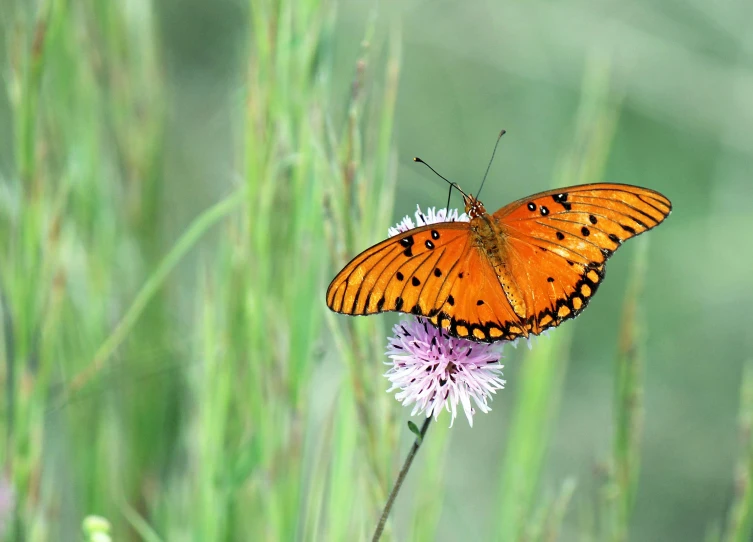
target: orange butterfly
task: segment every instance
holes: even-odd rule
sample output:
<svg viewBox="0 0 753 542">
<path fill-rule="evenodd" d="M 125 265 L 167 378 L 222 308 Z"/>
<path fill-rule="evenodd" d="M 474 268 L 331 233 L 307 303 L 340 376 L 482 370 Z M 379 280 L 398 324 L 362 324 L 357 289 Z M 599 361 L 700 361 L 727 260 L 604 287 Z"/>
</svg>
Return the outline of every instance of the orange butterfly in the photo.
<svg viewBox="0 0 753 542">
<path fill-rule="evenodd" d="M 604 278 L 606 261 L 623 242 L 658 225 L 671 213 L 671 202 L 663 195 L 650 189 L 620 184 L 589 184 L 542 192 L 511 203 L 490 215 L 478 199 L 463 193 L 465 208 L 471 222 L 444 222 L 418 227 L 381 242 L 358 255 L 338 273 L 328 288 L 326 299 L 331 311 L 352 315 L 364 315 L 388 311 L 396 311 L 427 317 L 431 323 L 456 337 L 485 342 L 508 340 L 539 333 L 577 315 L 584 309 Z"/>
</svg>

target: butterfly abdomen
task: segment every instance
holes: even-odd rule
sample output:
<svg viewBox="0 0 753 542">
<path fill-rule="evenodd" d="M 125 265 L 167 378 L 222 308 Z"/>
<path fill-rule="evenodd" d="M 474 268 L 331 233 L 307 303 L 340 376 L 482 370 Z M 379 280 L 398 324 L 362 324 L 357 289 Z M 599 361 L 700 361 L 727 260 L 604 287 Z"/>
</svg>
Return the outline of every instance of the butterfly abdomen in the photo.
<svg viewBox="0 0 753 542">
<path fill-rule="evenodd" d="M 500 249 L 501 233 L 489 214 L 485 214 L 472 219 L 470 223 L 473 239 L 473 245 L 480 249 L 486 254 L 493 266 L 501 262 L 500 255 Z"/>
</svg>

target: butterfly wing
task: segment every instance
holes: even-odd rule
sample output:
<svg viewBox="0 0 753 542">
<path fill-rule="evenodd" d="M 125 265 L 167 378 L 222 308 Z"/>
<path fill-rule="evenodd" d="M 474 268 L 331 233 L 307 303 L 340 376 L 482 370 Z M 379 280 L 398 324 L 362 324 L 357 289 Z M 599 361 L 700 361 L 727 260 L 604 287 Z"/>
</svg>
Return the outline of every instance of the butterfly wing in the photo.
<svg viewBox="0 0 753 542">
<path fill-rule="evenodd" d="M 443 286 L 439 292 L 434 312 L 428 316 L 430 320 L 436 326 L 446 330 L 452 336 L 483 342 L 514 339 L 524 332 L 521 318 L 515 314 L 512 306 L 500 284 L 500 280 L 484 252 L 476 246 L 472 246 L 455 270 L 455 274 Z"/>
<path fill-rule="evenodd" d="M 354 258 L 334 279 L 328 289 L 326 298 L 328 307 L 336 312 L 353 315 L 364 315 L 387 311 L 396 311 L 428 317 L 433 324 L 447 330 L 452 336 L 489 341 L 507 338 L 522 325 L 500 287 L 498 278 L 482 252 L 472 244 L 469 222 L 447 222 L 416 228 L 388 239 L 368 249 Z"/>
<path fill-rule="evenodd" d="M 469 248 L 470 231 L 468 222 L 446 222 L 416 228 L 392 237 L 368 249 L 357 256 L 333 279 L 327 291 L 327 305 L 335 312 L 353 315 L 364 315 L 387 311 L 394 311 L 428 315 L 436 305 L 438 294 L 459 263 L 465 259 Z"/>
<path fill-rule="evenodd" d="M 658 225 L 671 213 L 671 202 L 663 195 L 652 190 L 628 185 L 614 184 L 590 184 L 543 192 L 514 202 L 494 213 L 493 218 L 498 224 L 505 238 L 504 257 L 507 263 L 506 271 L 522 296 L 521 307 L 516 307 L 517 314 L 525 314 L 524 323 L 526 331 L 535 334 L 576 316 L 584 309 L 604 278 L 606 261 L 623 242 Z"/>
</svg>

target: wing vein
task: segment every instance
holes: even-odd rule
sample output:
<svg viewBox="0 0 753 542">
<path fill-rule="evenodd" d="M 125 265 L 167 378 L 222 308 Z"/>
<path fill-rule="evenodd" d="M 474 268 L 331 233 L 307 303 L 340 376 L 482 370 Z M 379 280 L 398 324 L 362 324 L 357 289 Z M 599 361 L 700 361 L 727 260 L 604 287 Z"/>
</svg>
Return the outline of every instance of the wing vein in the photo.
<svg viewBox="0 0 753 542">
<path fill-rule="evenodd" d="M 654 209 L 666 218 L 671 210 L 672 209 L 668 207 L 666 211 L 657 207 L 657 206 L 651 203 L 644 198 L 644 195 L 638 195 L 638 198 L 642 201 L 647 205 L 648 205 Z M 653 198 L 656 203 L 664 204 L 660 200 Z"/>
<path fill-rule="evenodd" d="M 666 216 L 662 213 L 662 218 L 658 219 L 642 210 L 627 202 L 620 200 L 611 199 L 598 196 L 588 196 L 584 195 L 584 197 L 587 197 L 604 201 L 607 201 L 624 205 L 636 211 L 656 223 L 660 222 Z M 629 215 L 626 213 L 620 213 L 631 218 L 645 227 L 647 227 L 640 221 Z M 579 203 L 588 205 L 592 205 L 587 202 L 579 202 L 573 201 L 573 203 Z M 615 212 L 620 212 L 613 209 L 611 209 Z"/>
</svg>

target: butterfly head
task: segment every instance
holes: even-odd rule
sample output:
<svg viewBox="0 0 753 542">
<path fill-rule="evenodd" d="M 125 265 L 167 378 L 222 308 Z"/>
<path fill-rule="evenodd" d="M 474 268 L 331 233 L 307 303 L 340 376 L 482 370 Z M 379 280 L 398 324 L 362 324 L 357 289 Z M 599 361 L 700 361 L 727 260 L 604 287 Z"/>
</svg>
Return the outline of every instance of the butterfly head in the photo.
<svg viewBox="0 0 753 542">
<path fill-rule="evenodd" d="M 466 214 L 472 219 L 482 215 L 486 214 L 485 208 L 482 202 L 474 197 L 469 195 L 463 194 L 465 209 Z"/>
</svg>

